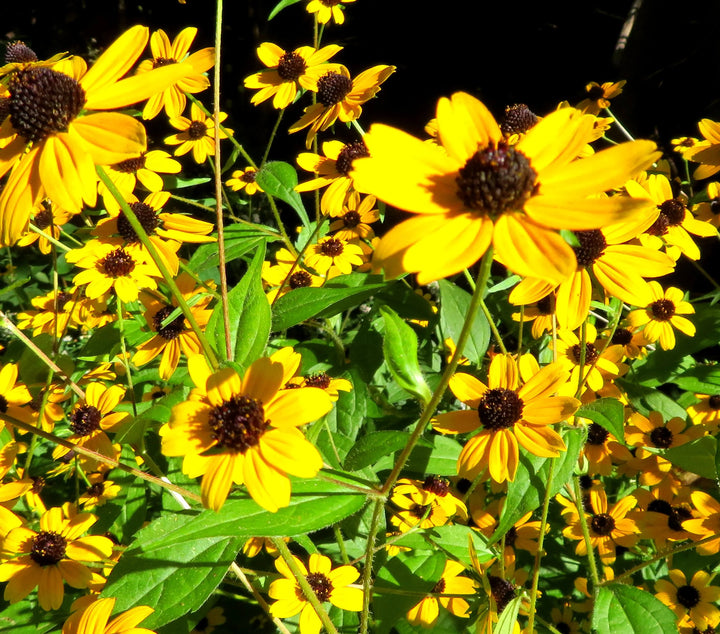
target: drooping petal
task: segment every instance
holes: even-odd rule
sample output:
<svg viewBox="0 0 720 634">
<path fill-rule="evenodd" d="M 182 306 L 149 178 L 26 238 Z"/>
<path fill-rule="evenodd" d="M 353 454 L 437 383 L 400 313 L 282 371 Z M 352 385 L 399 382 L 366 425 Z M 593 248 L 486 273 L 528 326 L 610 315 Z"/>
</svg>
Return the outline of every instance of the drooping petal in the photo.
<svg viewBox="0 0 720 634">
<path fill-rule="evenodd" d="M 79 138 L 95 164 L 100 165 L 111 165 L 137 156 L 146 149 L 147 141 L 145 129 L 141 122 L 134 118 L 120 113 L 103 112 L 91 114 L 75 120 L 69 127 L 69 135 L 74 138 Z"/>
</svg>

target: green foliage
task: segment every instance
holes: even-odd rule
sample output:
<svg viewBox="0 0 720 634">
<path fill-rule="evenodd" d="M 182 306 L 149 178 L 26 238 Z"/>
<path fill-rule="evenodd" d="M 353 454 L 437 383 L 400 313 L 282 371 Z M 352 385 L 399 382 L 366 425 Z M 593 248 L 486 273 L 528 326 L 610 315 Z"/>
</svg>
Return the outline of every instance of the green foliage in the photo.
<svg viewBox="0 0 720 634">
<path fill-rule="evenodd" d="M 599 589 L 595 609 L 593 613 L 593 628 L 600 634 L 638 634 L 642 632 L 656 632 L 660 634 L 674 634 L 678 631 L 674 613 L 665 605 L 652 595 L 635 587 L 619 584 L 610 584 Z"/>
</svg>

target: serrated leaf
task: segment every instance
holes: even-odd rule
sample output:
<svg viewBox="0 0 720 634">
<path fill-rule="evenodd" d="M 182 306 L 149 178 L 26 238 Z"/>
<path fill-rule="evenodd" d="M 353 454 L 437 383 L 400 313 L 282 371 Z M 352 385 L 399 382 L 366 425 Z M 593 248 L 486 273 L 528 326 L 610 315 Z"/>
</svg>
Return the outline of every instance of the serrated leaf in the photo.
<svg viewBox="0 0 720 634">
<path fill-rule="evenodd" d="M 457 475 L 457 463 L 462 447 L 458 441 L 450 437 L 437 434 L 428 439 L 423 439 L 414 449 L 408 461 L 406 469 L 419 474 Z"/>
<path fill-rule="evenodd" d="M 545 493 L 549 488 L 549 496 L 553 496 L 568 482 L 572 475 L 585 439 L 585 431 L 580 429 L 565 429 L 561 434 L 567 448 L 558 458 L 544 458 L 530 454 L 524 449 L 520 448 L 520 458 L 514 482 L 508 482 L 508 491 L 498 525 L 488 543 L 494 543 L 502 537 L 512 525 L 526 513 L 537 508 L 542 504 Z M 549 478 L 551 460 L 556 461 L 551 482 Z"/>
<path fill-rule="evenodd" d="M 124 610 L 139 604 L 153 605 L 157 611 L 142 625 L 153 629 L 200 607 L 222 579 L 245 539 L 251 536 L 293 536 L 324 528 L 347 517 L 360 509 L 366 501 L 365 496 L 335 483 L 317 479 L 293 480 L 293 494 L 290 506 L 273 513 L 264 510 L 247 496 L 232 496 L 218 513 L 210 510 L 166 513 L 140 531 L 109 577 L 103 596 L 117 597 L 116 611 Z"/>
<path fill-rule="evenodd" d="M 592 624 L 593 630 L 600 634 L 638 634 L 642 633 L 665 634 L 677 634 L 677 619 L 672 610 L 651 594 L 632 586 L 620 584 L 611 584 L 600 588 L 597 596 L 593 613 Z"/>
<path fill-rule="evenodd" d="M 676 447 L 668 449 L 662 453 L 660 455 L 675 465 L 691 473 L 714 480 L 717 478 L 717 439 L 712 436 L 705 436 Z"/>
<path fill-rule="evenodd" d="M 334 278 L 323 286 L 318 288 L 311 287 L 294 289 L 279 298 L 273 307 L 273 331 L 285 330 L 310 318 L 321 317 L 329 317 L 360 304 L 376 292 L 386 286 L 381 276 L 358 273 L 352 273 Z"/>
<path fill-rule="evenodd" d="M 300 2 L 300 0 L 281 0 L 272 10 L 268 17 L 268 21 L 272 19 L 282 10 L 287 7 Z"/>
<path fill-rule="evenodd" d="M 264 230 L 242 224 L 233 224 L 224 229 L 225 251 L 225 262 L 227 263 L 237 259 L 257 249 L 263 241 L 270 242 L 279 240 L 280 236 L 272 236 L 273 229 L 269 227 Z M 207 269 L 216 268 L 219 264 L 218 248 L 217 243 L 208 243 L 197 246 L 188 264 L 188 268 L 196 273 Z"/>
<path fill-rule="evenodd" d="M 440 292 L 440 326 L 444 337 L 448 337 L 457 343 L 465 320 L 469 310 L 471 295 L 453 284 L 445 280 L 439 280 Z M 478 308 L 467 342 L 462 354 L 473 363 L 478 365 L 482 362 L 490 341 L 490 326 L 484 314 Z"/>
<path fill-rule="evenodd" d="M 344 468 L 349 471 L 355 471 L 374 464 L 381 458 L 401 449 L 407 444 L 410 434 L 402 431 L 380 431 L 370 433 L 360 438 L 349 451 L 344 462 Z"/>
<path fill-rule="evenodd" d="M 256 175 L 256 181 L 266 194 L 278 198 L 295 210 L 304 226 L 309 228 L 310 222 L 299 193 L 294 190 L 298 183 L 297 171 L 291 164 L 280 161 L 271 161 L 263 165 Z"/>
<path fill-rule="evenodd" d="M 575 416 L 586 418 L 601 426 L 613 435 L 619 442 L 624 443 L 624 408 L 622 403 L 618 399 L 612 398 L 602 398 L 585 405 L 578 409 Z"/>
<path fill-rule="evenodd" d="M 243 278 L 228 294 L 228 302 L 230 337 L 230 359 L 242 366 L 246 367 L 263 353 L 270 333 L 271 311 L 269 303 L 262 287 L 261 277 L 262 265 L 265 253 L 264 241 L 255 254 Z M 225 333 L 222 312 L 222 305 L 218 303 L 211 316 L 206 329 L 206 335 L 213 344 L 216 351 L 225 359 L 226 352 Z"/>
<path fill-rule="evenodd" d="M 391 374 L 400 387 L 419 399 L 423 404 L 427 404 L 432 397 L 432 393 L 420 369 L 417 353 L 418 349 L 418 340 L 414 330 L 407 324 L 390 308 L 386 306 L 380 306 L 380 312 L 383 318 L 384 326 L 383 349 L 385 360 Z"/>
</svg>

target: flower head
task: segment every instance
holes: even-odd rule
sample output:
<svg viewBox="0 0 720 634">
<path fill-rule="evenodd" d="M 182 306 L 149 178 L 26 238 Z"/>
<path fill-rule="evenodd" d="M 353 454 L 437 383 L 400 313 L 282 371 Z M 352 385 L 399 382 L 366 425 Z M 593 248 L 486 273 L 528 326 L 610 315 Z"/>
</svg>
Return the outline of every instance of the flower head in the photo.
<svg viewBox="0 0 720 634">
<path fill-rule="evenodd" d="M 356 0 L 310 0 L 306 7 L 306 11 L 311 14 L 315 14 L 319 24 L 327 24 L 331 19 L 338 25 L 343 24 L 345 19 L 344 14 L 343 5 L 354 2 Z"/>
<path fill-rule="evenodd" d="M 659 283 L 652 280 L 649 284 L 652 294 L 652 302 L 641 309 L 631 311 L 628 315 L 628 322 L 636 328 L 643 327 L 643 334 L 649 342 L 659 341 L 661 347 L 665 350 L 674 349 L 676 340 L 673 327 L 690 337 L 694 336 L 696 331 L 694 324 L 682 315 L 695 313 L 693 306 L 683 299 L 683 292 L 674 286 L 663 290 Z"/>
<path fill-rule="evenodd" d="M 217 139 L 228 138 L 226 133 L 232 133 L 233 130 L 216 128 L 213 118 L 209 118 L 197 104 L 192 103 L 190 118 L 179 116 L 170 119 L 170 124 L 180 132 L 166 138 L 164 142 L 169 145 L 178 145 L 174 152 L 175 156 L 183 156 L 192 150 L 193 158 L 197 164 L 204 163 L 207 157 L 214 155 Z M 222 123 L 227 117 L 227 113 L 220 113 L 217 123 Z"/>
<path fill-rule="evenodd" d="M 688 582 L 684 572 L 677 569 L 669 571 L 670 582 L 662 579 L 655 583 L 656 597 L 673 610 L 678 618 L 689 617 L 698 629 L 702 631 L 709 627 L 716 627 L 720 621 L 720 610 L 714 605 L 720 598 L 720 587 L 710 586 L 711 576 L 707 572 L 700 570 L 693 575 L 692 579 Z"/>
<path fill-rule="evenodd" d="M 139 606 L 132 608 L 109 621 L 117 598 L 98 598 L 85 596 L 75 602 L 72 606 L 75 610 L 63 625 L 62 634 L 154 634 L 154 632 L 145 628 L 137 627 L 139 623 L 149 616 L 155 610 L 148 606 Z"/>
<path fill-rule="evenodd" d="M 226 185 L 230 187 L 234 191 L 239 191 L 243 190 L 249 195 L 253 195 L 258 192 L 264 192 L 256 181 L 256 179 L 258 170 L 253 167 L 248 167 L 243 170 L 234 170 L 231 178 L 226 181 Z"/>
</svg>

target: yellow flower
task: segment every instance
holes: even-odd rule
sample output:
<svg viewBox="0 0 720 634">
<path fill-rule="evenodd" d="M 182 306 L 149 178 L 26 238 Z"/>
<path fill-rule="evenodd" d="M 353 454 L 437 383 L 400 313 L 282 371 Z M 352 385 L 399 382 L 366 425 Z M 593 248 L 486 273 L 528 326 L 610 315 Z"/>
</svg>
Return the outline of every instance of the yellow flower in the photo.
<svg viewBox="0 0 720 634">
<path fill-rule="evenodd" d="M 59 240 L 62 227 L 75 215 L 54 205 L 49 199 L 45 199 L 35 206 L 35 212 L 30 219 L 30 223 L 36 228 L 47 234 L 56 240 Z M 27 246 L 38 241 L 38 245 L 41 253 L 46 254 L 50 253 L 52 246 L 50 241 L 46 237 L 41 235 L 30 228 L 17 242 L 17 246 Z"/>
<path fill-rule="evenodd" d="M 119 494 L 121 487 L 110 480 L 106 480 L 102 474 L 92 474 L 88 476 L 91 485 L 88 488 L 79 498 L 79 502 L 85 511 L 91 510 L 96 507 L 104 505 L 108 500 L 115 498 Z"/>
<path fill-rule="evenodd" d="M 694 491 L 691 495 L 692 502 L 698 512 L 699 516 L 682 522 L 682 528 L 695 536 L 697 540 L 704 539 L 710 537 L 718 537 L 698 546 L 696 551 L 702 555 L 710 555 L 717 554 L 720 550 L 720 503 L 708 494 L 702 491 Z"/>
<path fill-rule="evenodd" d="M 707 189 L 707 194 L 708 200 L 698 204 L 696 211 L 697 213 L 696 220 L 709 224 L 717 228 L 720 227 L 720 183 L 714 181 L 708 184 Z"/>
<path fill-rule="evenodd" d="M 38 586 L 38 600 L 43 611 L 60 609 L 64 595 L 63 581 L 76 588 L 86 588 L 91 580 L 91 570 L 81 562 L 99 562 L 110 557 L 113 545 L 109 538 L 98 536 L 80 537 L 98 519 L 93 515 L 84 512 L 67 519 L 60 507 L 54 507 L 45 512 L 40 519 L 40 531 L 36 532 L 23 526 L 17 526 L 8 533 L 3 543 L 3 556 L 8 559 L 0 565 L 0 581 L 8 581 L 3 597 L 12 604 L 26 597 L 34 588 Z"/>
<path fill-rule="evenodd" d="M 316 387 L 281 391 L 284 377 L 283 365 L 268 358 L 259 358 L 249 367 L 242 378 L 234 370 L 227 368 L 211 374 L 202 355 L 190 357 L 188 367 L 196 387 L 190 400 L 173 407 L 171 422 L 161 427 L 162 451 L 167 456 L 184 456 L 183 472 L 192 477 L 203 476 L 201 487 L 202 502 L 205 506 L 217 510 L 222 507 L 233 483 L 245 484 L 249 493 L 258 504 L 272 512 L 289 505 L 291 490 L 289 474 L 305 478 L 314 477 L 322 466 L 322 459 L 316 448 L 306 440 L 297 427 L 318 419 L 332 409 L 332 402 L 326 393 Z"/>
<path fill-rule="evenodd" d="M 257 184 L 256 179 L 258 170 L 253 167 L 248 167 L 243 170 L 236 170 L 232 172 L 232 177 L 226 181 L 226 185 L 230 187 L 234 191 L 239 191 L 244 190 L 249 195 L 253 195 L 258 192 L 263 192 L 262 188 Z"/>
<path fill-rule="evenodd" d="M 702 179 L 707 178 L 717 173 L 720 169 L 720 123 L 707 119 L 702 119 L 698 124 L 699 131 L 705 140 L 693 144 L 689 149 L 682 153 L 683 158 L 700 163 L 693 173 L 693 178 L 698 179 Z"/>
<path fill-rule="evenodd" d="M 147 606 L 138 606 L 130 609 L 109 621 L 117 598 L 98 598 L 91 596 L 85 596 L 73 603 L 71 607 L 75 610 L 63 625 L 62 634 L 155 634 L 151 630 L 137 627 L 139 623 L 149 616 L 155 609 Z"/>
<path fill-rule="evenodd" d="M 312 14 L 316 14 L 317 20 L 319 24 L 325 24 L 332 19 L 336 24 L 340 25 L 344 23 L 344 13 L 342 5 L 356 1 L 354 0 L 310 0 L 306 7 L 306 11 Z"/>
<path fill-rule="evenodd" d="M 600 85 L 596 82 L 591 82 L 586 85 L 585 90 L 587 94 L 587 98 L 580 102 L 577 106 L 577 108 L 591 114 L 597 115 L 601 110 L 610 107 L 610 100 L 622 93 L 626 80 L 616 82 L 606 82 Z"/>
<path fill-rule="evenodd" d="M 570 373 L 569 384 L 574 392 L 580 384 L 581 372 L 583 380 L 591 391 L 597 392 L 602 389 L 606 381 L 606 377 L 617 377 L 620 371 L 612 356 L 609 348 L 601 352 L 595 344 L 597 332 L 593 324 L 588 324 L 586 329 L 584 365 L 581 366 L 582 356 L 582 348 L 580 340 L 574 332 L 565 330 L 559 333 L 559 337 L 554 343 L 558 358 L 558 363 Z"/>
<path fill-rule="evenodd" d="M 297 257 L 293 255 L 285 248 L 280 248 L 275 255 L 276 265 L 272 265 L 269 261 L 264 262 L 261 275 L 264 283 L 271 288 L 267 293 L 268 300 L 272 303 L 277 297 L 297 288 L 314 287 L 321 287 L 326 278 L 311 273 L 302 263 L 297 263 Z"/>
<path fill-rule="evenodd" d="M 560 283 L 576 270 L 575 253 L 556 230 L 592 230 L 619 221 L 651 203 L 618 196 L 604 198 L 588 197 L 620 185 L 659 157 L 653 142 L 641 141 L 620 144 L 579 160 L 575 160 L 591 133 L 594 118 L 569 107 L 557 110 L 540 121 L 513 147 L 507 144 L 495 119 L 480 101 L 463 92 L 439 100 L 437 111 L 441 147 L 426 143 L 397 129 L 374 124 L 364 138 L 371 157 L 356 159 L 351 174 L 358 188 L 394 206 L 417 214 L 386 233 L 375 252 L 374 266 L 393 278 L 404 272 L 417 272 L 419 285 L 445 277 L 471 267 L 493 243 L 496 259 L 518 274 Z"/>
<path fill-rule="evenodd" d="M 356 612 L 362 610 L 362 589 L 349 586 L 359 578 L 359 572 L 350 565 L 341 566 L 333 570 L 330 558 L 314 553 L 310 555 L 307 569 L 300 559 L 293 556 L 293 560 L 304 576 L 321 603 L 329 602 L 340 609 Z M 268 592 L 270 597 L 277 600 L 270 606 L 270 615 L 280 618 L 288 618 L 300 613 L 300 634 L 318 634 L 322 626 L 320 619 L 312 606 L 305 597 L 289 567 L 283 559 L 277 558 L 274 565 L 283 577 L 272 582 Z"/>
<path fill-rule="evenodd" d="M 177 145 L 173 155 L 178 156 L 184 155 L 192 150 L 193 158 L 196 163 L 204 163 L 207 157 L 215 155 L 216 139 L 228 138 L 227 133 L 233 134 L 231 129 L 216 129 L 213 118 L 207 116 L 197 104 L 191 103 L 191 115 L 189 119 L 183 115 L 170 119 L 170 124 L 180 132 L 165 138 L 164 142 L 169 145 Z M 222 123 L 227 117 L 227 113 L 220 113 L 218 123 Z"/>
<path fill-rule="evenodd" d="M 655 583 L 656 597 L 673 610 L 678 618 L 689 617 L 697 629 L 702 631 L 710 627 L 715 628 L 720 622 L 720 610 L 714 605 L 720 598 L 720 588 L 709 585 L 712 578 L 710 574 L 701 570 L 697 571 L 688 583 L 684 572 L 677 569 L 669 570 L 670 581 L 660 580 Z"/>
<path fill-rule="evenodd" d="M 424 598 L 419 603 L 409 610 L 406 616 L 411 625 L 429 628 L 435 624 L 439 616 L 440 605 L 454 615 L 463 618 L 469 618 L 469 605 L 466 600 L 456 595 L 473 595 L 476 591 L 476 582 L 467 577 L 460 576 L 465 570 L 464 565 L 452 560 L 447 560 L 441 578 L 432 589 L 431 594 Z"/>
<path fill-rule="evenodd" d="M 317 132 L 326 130 L 338 119 L 343 122 L 350 122 L 360 117 L 362 110 L 361 106 L 376 95 L 381 85 L 395 70 L 395 66 L 377 65 L 363 72 L 353 80 L 348 70 L 339 64 L 337 70 L 328 71 L 316 81 L 317 103 L 306 108 L 302 117 L 289 128 L 290 134 L 310 126 L 306 139 L 306 148 L 309 148 Z"/>
<path fill-rule="evenodd" d="M 264 42 L 257 49 L 258 57 L 268 69 L 251 75 L 244 80 L 245 88 L 260 89 L 251 99 L 251 103 L 256 105 L 272 97 L 274 109 L 283 109 L 293 103 L 299 89 L 316 90 L 317 81 L 321 75 L 328 71 L 336 69 L 339 65 L 325 63 L 343 48 L 333 44 L 320 49 L 304 46 L 291 51 L 285 51 L 273 43 Z"/>
<path fill-rule="evenodd" d="M 10 80 L 9 115 L 0 127 L 0 137 L 6 145 L 0 151 L 0 176 L 13 169 L 0 197 L 0 244 L 13 244 L 25 229 L 33 206 L 46 196 L 68 212 L 80 213 L 84 202 L 91 206 L 96 203 L 96 180 L 95 165 L 113 164 L 137 155 L 146 149 L 146 133 L 142 124 L 130 115 L 100 111 L 121 108 L 145 99 L 187 75 L 193 68 L 187 64 L 175 64 L 121 80 L 143 51 L 148 38 L 148 28 L 136 25 L 124 33 L 103 53 L 89 70 L 81 58 L 73 57 L 57 63 L 53 68 L 35 67 L 17 71 Z"/>
<path fill-rule="evenodd" d="M 535 360 L 525 357 L 519 366 L 511 356 L 499 354 L 492 359 L 486 385 L 471 375 L 462 373 L 455 374 L 450 381 L 450 388 L 458 399 L 470 408 L 438 415 L 433 422 L 433 428 L 442 433 L 460 434 L 479 431 L 467 441 L 458 459 L 458 474 L 471 480 L 486 468 L 494 482 L 514 481 L 519 459 L 518 443 L 532 454 L 547 457 L 556 457 L 566 448 L 563 440 L 550 426 L 571 416 L 581 404 L 575 398 L 564 396 L 553 396 L 568 379 L 570 373 L 558 364 L 552 364 L 540 370 Z"/>
<path fill-rule="evenodd" d="M 370 227 L 370 223 L 376 222 L 379 218 L 379 209 L 373 209 L 377 202 L 375 196 L 365 196 L 361 202 L 358 194 L 348 196 L 347 203 L 338 215 L 338 219 L 330 224 L 329 231 L 334 233 L 333 237 L 342 240 L 350 241 L 355 240 L 371 240 L 375 237 L 374 230 Z"/>
<path fill-rule="evenodd" d="M 659 341 L 662 348 L 666 350 L 674 348 L 676 340 L 673 327 L 691 337 L 695 336 L 696 328 L 687 318 L 680 316 L 696 312 L 689 302 L 683 300 L 683 292 L 675 287 L 669 287 L 664 292 L 659 283 L 652 280 L 649 284 L 652 292 L 653 301 L 644 308 L 631 311 L 628 315 L 628 321 L 635 328 L 642 327 L 645 338 L 650 342 Z"/>
<path fill-rule="evenodd" d="M 177 35 L 171 44 L 167 35 L 161 28 L 153 33 L 150 39 L 150 45 L 153 56 L 153 60 L 143 60 L 137 69 L 138 76 L 154 69 L 182 62 L 191 67 L 193 70 L 168 87 L 152 96 L 143 109 L 143 119 L 153 119 L 164 107 L 168 118 L 179 117 L 185 109 L 186 103 L 185 93 L 198 93 L 209 87 L 210 82 L 203 74 L 215 64 L 215 52 L 213 47 L 205 48 L 188 56 L 189 49 L 197 33 L 197 27 L 187 27 Z"/>
<path fill-rule="evenodd" d="M 720 394 L 696 394 L 694 396 L 700 401 L 687 407 L 687 411 L 694 425 L 702 425 L 711 430 L 716 430 L 720 424 Z"/>
<path fill-rule="evenodd" d="M 359 245 L 352 244 L 334 237 L 325 237 L 309 247 L 305 259 L 307 266 L 312 268 L 329 279 L 338 275 L 352 273 L 352 266 L 359 266 L 363 264 L 363 251 Z"/>
<path fill-rule="evenodd" d="M 2 430 L 4 421 L 2 415 L 4 414 L 22 422 L 32 422 L 32 411 L 27 406 L 30 402 L 32 397 L 27 387 L 24 383 L 18 381 L 18 365 L 9 363 L 2 366 L 0 370 L 0 430 Z M 5 421 L 5 424 L 10 424 Z"/>
</svg>

